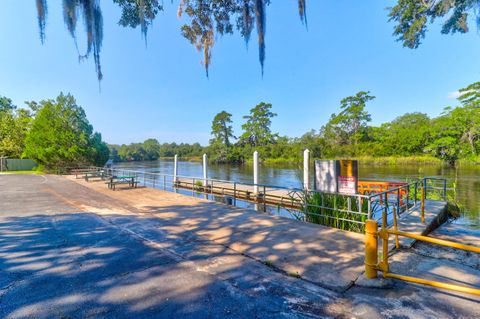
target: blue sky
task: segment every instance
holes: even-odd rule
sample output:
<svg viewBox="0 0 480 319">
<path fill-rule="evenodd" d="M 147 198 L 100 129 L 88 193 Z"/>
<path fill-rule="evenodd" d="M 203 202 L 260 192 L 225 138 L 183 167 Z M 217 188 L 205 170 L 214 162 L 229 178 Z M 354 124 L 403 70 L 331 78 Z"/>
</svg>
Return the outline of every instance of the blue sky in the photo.
<svg viewBox="0 0 480 319">
<path fill-rule="evenodd" d="M 394 1 L 312 0 L 307 1 L 308 30 L 302 25 L 298 16 L 297 0 L 274 0 L 267 10 L 266 54 L 265 71 L 263 79 L 258 61 L 257 39 L 255 33 L 247 50 L 243 39 L 238 34 L 218 38 L 214 47 L 210 76 L 206 78 L 201 61 L 201 54 L 180 35 L 180 27 L 184 22 L 176 16 L 177 5 L 165 0 L 165 11 L 159 14 L 148 34 L 147 48 L 139 31 L 117 26 L 121 11 L 109 0 L 101 0 L 104 18 L 104 38 L 101 56 L 104 76 L 100 92 L 92 59 L 79 64 L 74 43 L 64 26 L 60 0 L 50 0 L 45 45 L 40 44 L 34 1 L 3 0 L 0 15 L 0 94 L 11 98 L 21 107 L 24 101 L 56 97 L 60 91 L 72 93 L 85 110 L 90 121 L 109 143 L 128 143 L 153 137 L 162 142 L 208 142 L 211 120 L 217 112 L 225 110 L 233 114 L 235 132 L 239 134 L 243 116 L 260 101 L 270 102 L 278 116 L 273 122 L 273 129 L 283 135 L 298 136 L 311 129 L 319 129 L 339 107 L 339 100 L 360 90 L 369 90 L 378 98 L 367 106 L 376 125 L 407 112 L 420 111 L 433 116 L 438 115 L 443 107 L 457 103 L 452 95 L 456 90 L 480 79 L 480 38 L 474 25 L 470 34 L 453 36 L 440 34 L 438 25 L 431 28 L 421 47 L 416 50 L 404 49 L 392 36 L 393 24 L 388 22 L 386 7 Z M 79 45 L 84 48 L 83 26 L 79 25 Z"/>
</svg>

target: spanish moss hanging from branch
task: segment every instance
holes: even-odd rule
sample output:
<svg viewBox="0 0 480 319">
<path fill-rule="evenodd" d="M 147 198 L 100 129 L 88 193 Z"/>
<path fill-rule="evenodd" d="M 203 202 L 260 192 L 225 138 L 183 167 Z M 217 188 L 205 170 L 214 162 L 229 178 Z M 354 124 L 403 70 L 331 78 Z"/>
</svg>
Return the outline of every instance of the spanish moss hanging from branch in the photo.
<svg viewBox="0 0 480 319">
<path fill-rule="evenodd" d="M 243 4 L 241 14 L 237 20 L 237 28 L 240 32 L 241 36 L 244 38 L 247 48 L 249 43 L 250 37 L 253 30 L 254 24 L 254 5 L 251 0 L 244 0 Z"/>
<path fill-rule="evenodd" d="M 264 0 L 254 0 L 256 1 L 255 5 L 256 21 L 258 37 L 259 51 L 259 59 L 261 66 L 262 77 L 264 72 L 265 49 L 265 33 L 266 25 L 265 8 L 265 4 Z"/>
<path fill-rule="evenodd" d="M 212 56 L 212 50 L 216 37 L 234 33 L 234 27 L 230 19 L 236 19 L 236 28 L 244 39 L 247 47 L 254 27 L 257 28 L 259 52 L 259 60 L 263 77 L 265 56 L 266 6 L 270 4 L 270 0 L 179 0 L 178 16 L 185 14 L 187 21 L 181 28 L 182 35 L 203 54 L 202 62 L 208 77 Z M 63 11 L 64 21 L 68 31 L 74 40 L 79 56 L 79 60 L 83 60 L 93 55 L 98 79 L 101 80 L 103 76 L 101 69 L 100 58 L 103 36 L 103 20 L 99 0 L 63 0 Z M 122 11 L 119 23 L 122 27 L 140 28 L 142 35 L 146 42 L 148 29 L 159 12 L 164 10 L 163 1 L 157 0 L 112 0 L 115 4 L 119 5 Z M 45 41 L 45 29 L 47 13 L 47 0 L 36 0 L 41 42 Z M 86 31 L 87 45 L 85 53 L 81 54 L 77 41 L 76 27 L 80 16 L 83 16 L 83 23 Z M 298 5 L 301 20 L 306 24 L 306 0 L 299 0 Z"/>
<path fill-rule="evenodd" d="M 47 0 L 36 0 L 37 13 L 39 30 L 40 34 L 40 38 L 42 45 L 45 41 L 45 32 L 47 13 Z"/>
<path fill-rule="evenodd" d="M 204 65 L 207 77 L 208 77 L 211 58 L 211 49 L 214 43 L 214 25 L 213 18 L 219 16 L 214 14 L 214 7 L 212 2 L 208 1 L 181 0 L 178 10 L 178 16 L 181 17 L 185 12 L 190 19 L 190 24 L 186 24 L 181 27 L 182 35 L 194 45 L 196 49 L 203 52 L 203 57 L 202 64 Z M 217 32 L 223 33 L 227 27 L 219 25 L 219 20 L 217 20 Z"/>
<path fill-rule="evenodd" d="M 85 54 L 82 59 L 88 58 L 93 51 L 94 62 L 96 67 L 97 77 L 99 81 L 103 78 L 100 61 L 100 53 L 103 40 L 103 17 L 100 8 L 98 4 L 98 0 L 82 0 L 83 6 L 80 7 L 83 13 L 84 23 L 85 27 L 87 31 L 87 50 Z"/>
<path fill-rule="evenodd" d="M 306 0 L 298 0 L 298 6 L 300 18 L 302 22 L 302 24 L 303 22 L 308 29 L 307 17 L 306 12 Z"/>
<path fill-rule="evenodd" d="M 146 43 L 147 40 L 147 35 L 148 29 L 159 12 L 163 10 L 163 0 L 161 3 L 157 0 L 113 0 L 113 2 L 119 5 L 122 9 L 122 13 L 121 17 L 119 21 L 119 26 L 135 28 L 140 26 L 141 33 Z"/>
<path fill-rule="evenodd" d="M 73 38 L 78 51 L 78 47 L 76 37 L 76 27 L 78 20 L 78 11 L 82 16 L 84 25 L 86 32 L 87 46 L 84 54 L 79 53 L 79 61 L 82 61 L 86 59 L 92 54 L 93 56 L 98 80 L 101 81 L 103 77 L 100 60 L 100 54 L 103 38 L 103 19 L 98 0 L 64 0 L 63 5 L 63 9 L 64 21 L 68 30 Z"/>
<path fill-rule="evenodd" d="M 63 12 L 64 22 L 71 36 L 74 41 L 75 47 L 77 51 L 79 58 L 81 55 L 79 49 L 76 34 L 77 14 L 77 10 L 76 1 L 78 0 L 63 0 Z"/>
</svg>

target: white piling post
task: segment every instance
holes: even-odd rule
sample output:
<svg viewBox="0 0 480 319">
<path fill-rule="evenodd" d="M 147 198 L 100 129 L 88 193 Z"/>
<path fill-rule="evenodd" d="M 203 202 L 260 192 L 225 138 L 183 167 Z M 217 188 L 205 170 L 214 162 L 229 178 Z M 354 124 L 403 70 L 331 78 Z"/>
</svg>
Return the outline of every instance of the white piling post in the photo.
<svg viewBox="0 0 480 319">
<path fill-rule="evenodd" d="M 258 193 L 258 157 L 258 153 L 256 150 L 253 154 L 253 172 L 254 190 L 254 194 L 257 195 Z"/>
<path fill-rule="evenodd" d="M 304 152 L 304 158 L 303 177 L 304 185 L 303 185 L 305 190 L 309 190 L 310 188 L 310 151 L 307 149 L 305 149 Z"/>
<path fill-rule="evenodd" d="M 203 157 L 203 186 L 207 186 L 207 181 L 208 169 L 207 158 L 207 154 L 204 154 Z"/>
<path fill-rule="evenodd" d="M 175 154 L 174 159 L 174 177 L 173 181 L 175 185 L 177 183 L 178 169 L 178 155 Z"/>
</svg>

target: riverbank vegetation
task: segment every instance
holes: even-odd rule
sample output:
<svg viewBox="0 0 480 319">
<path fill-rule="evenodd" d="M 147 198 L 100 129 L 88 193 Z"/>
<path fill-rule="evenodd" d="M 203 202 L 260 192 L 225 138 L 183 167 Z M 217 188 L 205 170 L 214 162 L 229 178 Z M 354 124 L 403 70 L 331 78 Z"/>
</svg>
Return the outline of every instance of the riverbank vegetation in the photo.
<svg viewBox="0 0 480 319">
<path fill-rule="evenodd" d="M 297 138 L 281 136 L 271 130 L 271 124 L 277 114 L 272 111 L 272 104 L 261 102 L 250 110 L 249 114 L 245 116 L 241 134 L 236 138 L 232 125 L 232 114 L 222 111 L 215 115 L 211 127 L 211 139 L 208 146 L 203 147 L 198 144 L 161 144 L 156 140 L 150 139 L 145 142 L 119 146 L 111 145 L 111 151 L 116 160 L 155 160 L 162 157 L 170 157 L 176 154 L 184 158 L 192 157 L 200 159 L 202 153 L 208 153 L 210 160 L 215 163 L 243 163 L 251 161 L 253 152 L 258 150 L 262 161 L 270 163 L 300 163 L 303 159 L 303 150 L 309 148 L 312 158 L 356 158 L 367 164 L 378 165 L 395 165 L 416 163 L 437 165 L 480 163 L 480 81 L 460 90 L 457 106 L 444 108 L 440 116 L 432 118 L 421 112 L 407 113 L 379 126 L 371 126 L 372 117 L 367 108 L 367 103 L 376 98 L 369 92 L 361 91 L 340 101 L 340 109 L 338 113 L 332 114 L 328 122 L 317 130 L 312 130 Z"/>
<path fill-rule="evenodd" d="M 60 167 L 90 165 L 102 165 L 108 160 L 109 152 L 107 145 L 103 142 L 100 134 L 94 131 L 87 119 L 83 108 L 77 105 L 74 96 L 61 94 L 55 99 L 49 99 L 38 102 L 32 101 L 26 103 L 28 108 L 17 108 L 7 97 L 0 97 L 0 156 L 5 156 L 11 158 L 28 158 L 37 162 L 39 169 L 51 170 Z"/>
<path fill-rule="evenodd" d="M 366 162 L 385 164 L 409 163 L 414 161 L 432 164 L 443 163 L 454 164 L 460 160 L 464 162 L 479 162 L 480 140 L 480 81 L 459 90 L 458 107 L 446 107 L 440 116 L 431 118 L 426 114 L 417 112 L 405 114 L 379 126 L 371 126 L 372 115 L 367 112 L 367 103 L 375 98 L 371 93 L 362 91 L 341 100 L 339 113 L 331 115 L 330 120 L 317 131 L 311 130 L 299 138 L 291 138 L 272 133 L 270 129 L 271 121 L 276 115 L 270 111 L 272 105 L 263 103 L 252 109 L 246 118 L 247 122 L 242 126 L 243 132 L 237 142 L 226 144 L 225 140 L 226 132 L 230 132 L 228 136 L 231 140 L 234 134 L 226 129 L 231 127 L 231 118 L 227 116 L 222 118 L 222 125 L 218 125 L 216 117 L 212 125 L 212 139 L 209 146 L 210 158 L 215 162 L 250 161 L 254 149 L 258 151 L 264 160 L 275 162 L 285 161 L 300 162 L 302 158 L 302 151 L 307 147 L 314 158 L 356 158 Z"/>
<path fill-rule="evenodd" d="M 75 165 L 103 165 L 109 156 L 115 161 L 132 161 L 155 160 L 176 155 L 181 158 L 200 160 L 203 153 L 208 153 L 210 160 L 215 163 L 245 163 L 251 161 L 253 152 L 258 150 L 262 161 L 272 163 L 300 163 L 303 158 L 303 150 L 309 148 L 312 158 L 356 158 L 367 164 L 382 165 L 395 165 L 416 163 L 429 164 L 467 164 L 480 162 L 480 82 L 476 82 L 459 91 L 458 106 L 446 107 L 440 116 L 431 118 L 426 114 L 417 112 L 405 114 L 389 122 L 376 126 L 369 125 L 373 118 L 367 109 L 367 104 L 375 98 L 370 92 L 362 91 L 341 100 L 339 112 L 331 115 L 329 121 L 318 130 L 312 130 L 297 138 L 282 136 L 272 131 L 271 124 L 277 114 L 273 112 L 272 104 L 261 102 L 250 110 L 249 114 L 245 115 L 241 134 L 237 137 L 233 131 L 232 115 L 226 111 L 219 112 L 212 121 L 211 130 L 212 137 L 208 146 L 202 146 L 198 143 L 191 144 L 161 143 L 154 139 L 128 145 L 106 145 L 99 134 L 93 131 L 82 108 L 77 105 L 73 96 L 61 94 L 54 100 L 27 103 L 29 109 L 17 109 L 8 98 L 0 98 L 0 155 L 12 158 L 30 158 L 46 168 Z"/>
<path fill-rule="evenodd" d="M 160 144 L 157 139 L 150 138 L 141 143 L 135 143 L 118 145 L 114 144 L 110 144 L 109 147 L 112 159 L 117 162 L 124 161 L 146 161 L 157 160 L 161 158 L 172 158 L 176 155 L 184 159 L 195 159 L 200 160 L 206 149 L 198 143 L 191 144 L 183 143 L 164 143 Z"/>
</svg>

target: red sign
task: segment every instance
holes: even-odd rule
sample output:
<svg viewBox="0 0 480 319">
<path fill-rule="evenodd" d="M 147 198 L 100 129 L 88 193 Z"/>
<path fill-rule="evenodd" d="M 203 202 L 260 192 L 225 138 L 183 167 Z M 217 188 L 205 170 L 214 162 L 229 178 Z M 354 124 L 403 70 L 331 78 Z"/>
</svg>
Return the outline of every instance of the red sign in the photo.
<svg viewBox="0 0 480 319">
<path fill-rule="evenodd" d="M 356 194 L 357 189 L 356 188 L 356 177 L 354 176 L 338 176 L 338 191 L 339 193 L 348 194 Z"/>
</svg>

